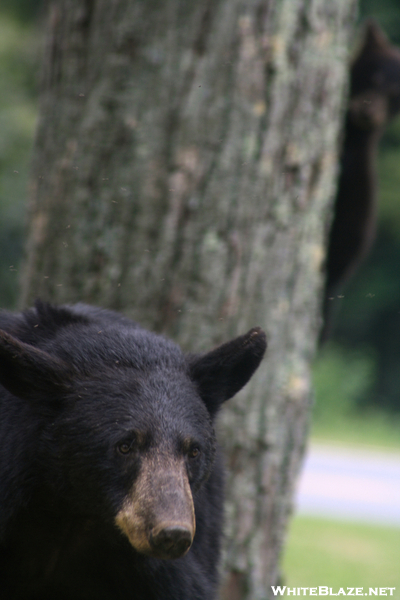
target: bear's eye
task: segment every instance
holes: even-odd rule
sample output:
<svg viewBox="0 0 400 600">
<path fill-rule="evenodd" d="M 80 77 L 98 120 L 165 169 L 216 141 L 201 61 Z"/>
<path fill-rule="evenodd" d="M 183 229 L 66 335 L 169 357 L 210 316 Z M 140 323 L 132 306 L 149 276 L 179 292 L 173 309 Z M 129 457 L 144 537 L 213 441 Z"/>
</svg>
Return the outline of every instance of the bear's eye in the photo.
<svg viewBox="0 0 400 600">
<path fill-rule="evenodd" d="M 192 447 L 191 447 L 188 453 L 188 457 L 192 459 L 198 458 L 201 452 L 199 447 L 198 446 L 194 446 Z"/>
<path fill-rule="evenodd" d="M 120 454 L 125 455 L 129 454 L 132 450 L 133 446 L 133 441 L 125 441 L 118 444 L 117 449 Z"/>
</svg>

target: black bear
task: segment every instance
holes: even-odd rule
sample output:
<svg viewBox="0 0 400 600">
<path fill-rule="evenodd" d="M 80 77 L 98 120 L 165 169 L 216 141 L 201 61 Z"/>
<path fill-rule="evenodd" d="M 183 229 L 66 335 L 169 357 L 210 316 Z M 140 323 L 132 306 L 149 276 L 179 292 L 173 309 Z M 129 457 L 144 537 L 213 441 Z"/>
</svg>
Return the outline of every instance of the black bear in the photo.
<svg viewBox="0 0 400 600">
<path fill-rule="evenodd" d="M 19 314 L 0 312 L 0 596 L 9 600 L 210 600 L 215 597 L 218 581 L 218 563 L 222 525 L 223 474 L 212 424 L 221 404 L 241 389 L 256 370 L 266 350 L 266 336 L 259 327 L 203 355 L 186 355 L 172 342 L 146 330 L 119 314 L 81 304 L 57 307 L 37 301 L 35 307 Z"/>
<path fill-rule="evenodd" d="M 334 208 L 334 218 L 329 236 L 326 266 L 326 281 L 324 297 L 324 327 L 320 337 L 322 342 L 329 336 L 331 324 L 332 300 L 341 287 L 352 275 L 369 250 L 374 239 L 376 220 L 376 182 L 375 169 L 377 147 L 385 126 L 400 110 L 400 51 L 391 45 L 378 25 L 371 20 L 366 23 L 362 46 L 351 67 L 350 74 L 350 94 L 345 123 L 344 138 L 340 164 L 340 174 Z"/>
</svg>

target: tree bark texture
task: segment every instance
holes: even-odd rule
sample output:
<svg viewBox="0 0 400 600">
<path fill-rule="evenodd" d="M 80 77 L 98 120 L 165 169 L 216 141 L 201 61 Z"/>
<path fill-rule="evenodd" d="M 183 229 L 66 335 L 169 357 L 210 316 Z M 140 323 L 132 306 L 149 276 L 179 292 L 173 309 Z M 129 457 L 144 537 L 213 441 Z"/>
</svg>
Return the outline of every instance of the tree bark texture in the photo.
<svg viewBox="0 0 400 600">
<path fill-rule="evenodd" d="M 86 0 L 60 0 L 52 4 L 42 86 L 42 97 L 31 179 L 27 256 L 22 281 L 22 303 L 25 307 L 37 296 L 57 302 L 83 301 L 123 311 L 145 326 L 173 337 L 185 350 L 200 351 L 260 324 L 268 333 L 269 355 L 252 383 L 224 408 L 220 421 L 220 438 L 226 451 L 228 472 L 223 598 L 259 600 L 271 597 L 270 586 L 279 583 L 279 559 L 292 506 L 294 487 L 306 440 L 311 395 L 309 370 L 319 327 L 319 310 L 326 229 L 337 168 L 337 142 L 346 83 L 348 48 L 357 0 Z"/>
</svg>

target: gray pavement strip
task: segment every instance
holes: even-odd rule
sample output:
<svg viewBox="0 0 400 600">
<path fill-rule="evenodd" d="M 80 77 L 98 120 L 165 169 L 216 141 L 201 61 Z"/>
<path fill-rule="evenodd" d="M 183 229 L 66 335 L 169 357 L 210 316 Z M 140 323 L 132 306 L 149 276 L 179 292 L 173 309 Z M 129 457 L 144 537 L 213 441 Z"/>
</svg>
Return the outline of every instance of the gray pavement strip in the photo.
<svg viewBox="0 0 400 600">
<path fill-rule="evenodd" d="M 347 520 L 391 524 L 400 527 L 400 452 L 393 452 L 360 448 L 350 448 L 332 445 L 312 444 L 308 451 L 298 485 L 296 499 L 297 512 L 301 514 L 339 518 Z"/>
</svg>

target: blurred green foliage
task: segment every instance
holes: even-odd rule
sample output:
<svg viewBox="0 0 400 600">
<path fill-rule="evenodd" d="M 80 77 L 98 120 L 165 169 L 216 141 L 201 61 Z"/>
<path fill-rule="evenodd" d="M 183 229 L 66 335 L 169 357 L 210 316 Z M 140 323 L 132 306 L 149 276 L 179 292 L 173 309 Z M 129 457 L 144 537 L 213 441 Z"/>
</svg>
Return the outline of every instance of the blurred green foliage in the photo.
<svg viewBox="0 0 400 600">
<path fill-rule="evenodd" d="M 314 366 L 314 382 L 315 390 L 318 400 L 315 407 L 315 422 L 320 423 L 338 421 L 350 417 L 355 413 L 357 404 L 373 383 L 375 372 L 375 362 L 372 353 L 362 353 L 356 350 L 349 350 L 333 343 L 326 345 L 320 354 Z"/>
<path fill-rule="evenodd" d="M 385 31 L 393 43 L 400 46 L 400 5 L 398 0 L 359 0 L 359 12 L 361 21 L 367 17 L 372 17 L 377 20 L 384 31 Z"/>
<path fill-rule="evenodd" d="M 29 20 L 27 12 L 21 19 L 22 8 L 30 3 L 18 2 L 2 3 L 0 16 L 0 151 L 0 307 L 13 307 L 16 300 L 18 271 L 22 250 L 27 181 L 32 143 L 37 113 L 37 97 L 40 45 L 41 47 L 41 29 L 36 21 Z M 40 3 L 34 3 L 37 10 Z M 30 7 L 30 16 L 34 14 Z"/>
<path fill-rule="evenodd" d="M 19 21 L 24 23 L 28 23 L 39 16 L 44 9 L 46 3 L 42 0 L 2 0 L 1 7 L 1 13 L 10 15 Z"/>
<path fill-rule="evenodd" d="M 358 407 L 374 406 L 394 412 L 400 412 L 400 276 L 400 229 L 396 228 L 395 221 L 400 215 L 393 209 L 391 220 L 382 218 L 374 248 L 364 265 L 360 269 L 353 281 L 349 284 L 344 292 L 344 298 L 333 300 L 341 305 L 338 315 L 334 340 L 344 353 L 351 350 L 363 353 L 373 348 L 375 377 L 358 399 Z"/>
<path fill-rule="evenodd" d="M 314 365 L 314 374 L 315 402 L 311 435 L 313 439 L 322 442 L 338 443 L 350 445 L 378 446 L 396 450 L 400 450 L 400 419 L 395 418 L 388 412 L 382 410 L 373 403 L 368 406 L 364 406 L 364 400 L 373 388 L 379 375 L 376 356 L 373 348 L 361 350 L 357 348 L 352 349 L 330 341 L 319 354 Z"/>
</svg>

